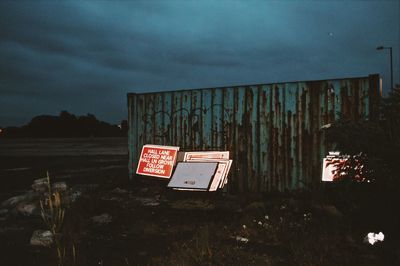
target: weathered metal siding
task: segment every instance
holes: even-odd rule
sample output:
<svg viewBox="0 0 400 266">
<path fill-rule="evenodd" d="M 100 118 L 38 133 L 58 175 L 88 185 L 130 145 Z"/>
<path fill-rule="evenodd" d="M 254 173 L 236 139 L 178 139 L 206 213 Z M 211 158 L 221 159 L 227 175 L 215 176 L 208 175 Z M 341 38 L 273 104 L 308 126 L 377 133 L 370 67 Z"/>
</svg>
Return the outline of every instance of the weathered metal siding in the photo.
<svg viewBox="0 0 400 266">
<path fill-rule="evenodd" d="M 367 77 L 318 81 L 284 83 L 164 92 L 137 94 L 128 94 L 129 124 L 129 170 L 133 178 L 141 148 L 145 144 L 175 145 L 180 146 L 182 150 L 230 150 L 233 162 L 229 185 L 229 190 L 233 192 L 284 190 L 300 188 L 307 184 L 314 184 L 320 180 L 322 158 L 328 153 L 329 145 L 325 140 L 321 126 L 333 122 L 341 114 L 355 120 L 373 118 L 377 116 L 377 103 L 379 99 L 379 75 L 371 75 Z"/>
</svg>

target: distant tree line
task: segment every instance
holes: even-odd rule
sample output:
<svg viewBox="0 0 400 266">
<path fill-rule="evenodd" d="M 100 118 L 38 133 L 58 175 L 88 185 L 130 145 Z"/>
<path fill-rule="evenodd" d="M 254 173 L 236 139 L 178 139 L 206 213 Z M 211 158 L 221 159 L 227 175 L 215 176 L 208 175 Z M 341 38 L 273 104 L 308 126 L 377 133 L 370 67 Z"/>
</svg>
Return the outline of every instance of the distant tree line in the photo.
<svg viewBox="0 0 400 266">
<path fill-rule="evenodd" d="M 98 120 L 94 115 L 90 114 L 80 116 L 76 116 L 66 111 L 62 111 L 58 116 L 44 115 L 36 116 L 26 125 L 19 127 L 9 127 L 2 129 L 0 137 L 7 137 L 11 138 L 24 137 L 36 137 L 40 138 L 61 137 L 120 137 L 127 136 L 127 121 L 123 120 L 120 125 L 114 125 Z"/>
</svg>

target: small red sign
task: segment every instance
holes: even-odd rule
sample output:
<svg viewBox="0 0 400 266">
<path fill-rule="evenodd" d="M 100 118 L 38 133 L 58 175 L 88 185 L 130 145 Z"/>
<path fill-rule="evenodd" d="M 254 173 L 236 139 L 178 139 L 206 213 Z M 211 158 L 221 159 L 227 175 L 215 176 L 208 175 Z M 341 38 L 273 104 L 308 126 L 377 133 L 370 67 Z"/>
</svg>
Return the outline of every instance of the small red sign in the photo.
<svg viewBox="0 0 400 266">
<path fill-rule="evenodd" d="M 173 167 L 175 163 L 179 147 L 166 146 L 156 145 L 144 145 L 142 149 L 141 155 L 139 161 L 136 173 L 142 175 L 152 176 L 164 178 L 170 178 L 172 174 Z"/>
</svg>

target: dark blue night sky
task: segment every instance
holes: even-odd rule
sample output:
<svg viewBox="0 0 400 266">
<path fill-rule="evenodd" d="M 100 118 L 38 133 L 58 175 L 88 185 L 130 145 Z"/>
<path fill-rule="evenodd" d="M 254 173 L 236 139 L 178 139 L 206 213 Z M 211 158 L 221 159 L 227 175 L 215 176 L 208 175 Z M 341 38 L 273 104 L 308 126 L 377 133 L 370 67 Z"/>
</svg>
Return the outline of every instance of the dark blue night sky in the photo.
<svg viewBox="0 0 400 266">
<path fill-rule="evenodd" d="M 394 66 L 394 84 L 399 83 L 400 17 L 400 1 L 348 1 L 110 1 L 0 1 L 0 126 L 20 125 L 29 121 L 33 116 L 41 114 L 57 114 L 64 109 L 79 115 L 89 113 L 95 114 L 99 119 L 115 123 L 127 117 L 126 93 L 261 83 L 363 76 L 373 73 L 381 73 L 385 90 L 390 86 L 390 67 L 388 50 L 376 51 L 378 45 L 393 46 Z"/>
</svg>

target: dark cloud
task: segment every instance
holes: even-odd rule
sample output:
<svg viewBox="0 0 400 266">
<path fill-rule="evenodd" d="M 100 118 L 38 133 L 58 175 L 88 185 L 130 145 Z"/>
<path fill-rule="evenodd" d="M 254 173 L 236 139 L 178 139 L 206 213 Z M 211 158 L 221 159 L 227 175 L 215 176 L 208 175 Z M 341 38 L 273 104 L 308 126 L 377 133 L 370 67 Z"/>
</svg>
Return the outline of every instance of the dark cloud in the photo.
<svg viewBox="0 0 400 266">
<path fill-rule="evenodd" d="M 399 59 L 400 5 L 397 1 L 186 1 L 1 1 L 0 9 L 0 126 L 15 125 L 27 122 L 32 116 L 43 113 L 56 114 L 61 110 L 68 110 L 77 114 L 94 113 L 101 119 L 114 123 L 126 117 L 126 93 L 232 85 L 356 76 L 381 72 L 385 87 L 389 86 L 389 68 L 387 51 L 375 51 L 377 45 L 393 46 L 394 51 L 395 81 L 399 83 Z"/>
</svg>

